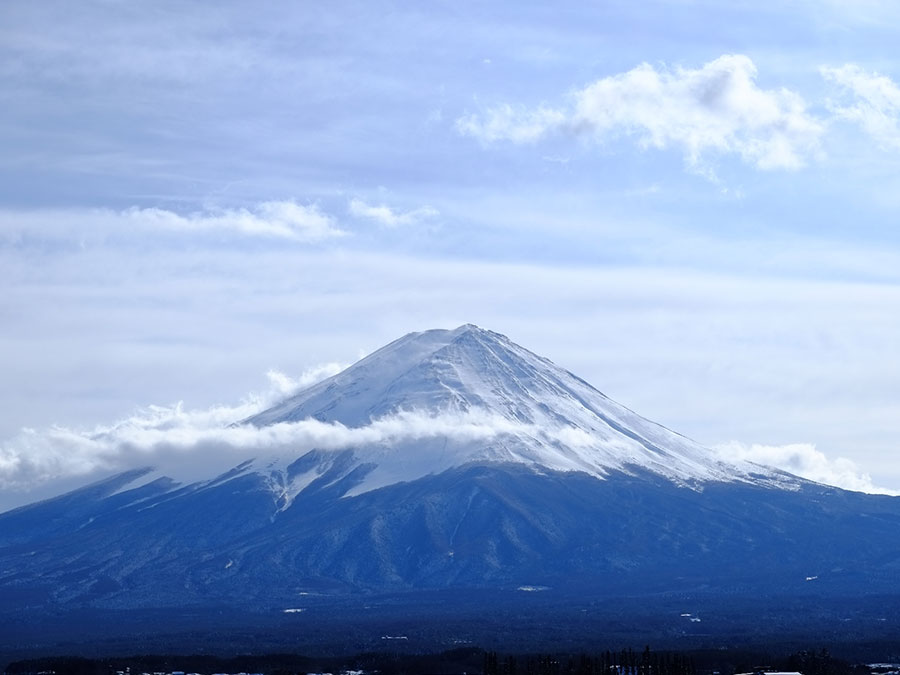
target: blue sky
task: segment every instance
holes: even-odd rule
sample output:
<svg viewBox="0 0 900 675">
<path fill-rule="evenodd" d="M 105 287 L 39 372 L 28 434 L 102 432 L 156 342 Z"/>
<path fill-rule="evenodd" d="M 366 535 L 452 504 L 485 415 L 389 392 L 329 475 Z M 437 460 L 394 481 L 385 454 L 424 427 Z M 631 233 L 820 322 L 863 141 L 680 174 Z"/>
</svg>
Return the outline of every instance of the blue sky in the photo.
<svg viewBox="0 0 900 675">
<path fill-rule="evenodd" d="M 408 331 L 472 322 L 494 330 L 574 371 L 620 402 L 688 436 L 848 486 L 873 485 L 900 491 L 897 440 L 900 436 L 900 110 L 900 7 L 881 1 L 450 3 L 223 3 L 11 2 L 0 4 L 0 411 L 0 475 L 20 501 L 72 470 L 49 460 L 43 473 L 13 481 L 31 447 L 20 429 L 85 429 L 127 418 L 143 406 L 176 402 L 200 411 L 263 390 L 272 369 L 298 377 L 325 364 L 344 364 Z"/>
</svg>

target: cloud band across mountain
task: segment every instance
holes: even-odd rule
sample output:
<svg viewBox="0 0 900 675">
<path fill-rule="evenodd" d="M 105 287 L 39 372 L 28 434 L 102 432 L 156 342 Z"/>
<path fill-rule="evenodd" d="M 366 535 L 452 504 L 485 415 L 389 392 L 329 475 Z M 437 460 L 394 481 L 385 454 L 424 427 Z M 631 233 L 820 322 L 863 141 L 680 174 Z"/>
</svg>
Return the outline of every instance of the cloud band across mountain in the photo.
<svg viewBox="0 0 900 675">
<path fill-rule="evenodd" d="M 498 416 L 476 412 L 437 415 L 414 411 L 404 411 L 376 419 L 364 426 L 348 427 L 337 422 L 326 422 L 310 419 L 261 427 L 245 424 L 231 424 L 237 419 L 259 410 L 255 403 L 188 411 L 181 405 L 148 407 L 121 421 L 84 430 L 56 427 L 41 431 L 27 429 L 0 447 L 0 488 L 26 493 L 36 486 L 58 479 L 119 471 L 150 464 L 181 481 L 210 476 L 212 471 L 224 471 L 251 457 L 265 462 L 266 457 L 280 457 L 286 453 L 295 458 L 312 449 L 335 450 L 383 444 L 394 445 L 439 438 L 461 443 L 490 441 L 503 437 L 527 436 L 558 444 L 590 443 L 591 439 L 569 429 L 548 429 L 542 426 L 516 423 Z"/>
<path fill-rule="evenodd" d="M 158 472 L 184 482 L 209 479 L 214 472 L 223 472 L 252 457 L 260 467 L 287 456 L 295 458 L 312 449 L 329 451 L 376 446 L 405 448 L 438 440 L 443 444 L 438 464 L 406 468 L 425 473 L 452 467 L 460 458 L 453 455 L 452 447 L 464 445 L 495 446 L 494 456 L 514 461 L 533 461 L 517 453 L 537 441 L 548 452 L 541 459 L 559 470 L 580 470 L 603 476 L 603 460 L 592 466 L 584 461 L 582 451 L 602 447 L 611 441 L 570 426 L 522 423 L 482 410 L 441 414 L 410 410 L 387 415 L 356 427 L 310 419 L 260 426 L 237 423 L 311 384 L 344 368 L 338 364 L 324 364 L 294 379 L 276 371 L 269 371 L 269 390 L 253 393 L 237 404 L 190 410 L 181 405 L 149 406 L 116 423 L 84 430 L 56 426 L 43 430 L 26 429 L 0 446 L 0 487 L 5 494 L 0 510 L 27 503 L 44 487 L 76 479 L 84 480 L 151 464 Z M 802 477 L 848 489 L 869 492 L 888 492 L 872 484 L 870 477 L 845 458 L 830 459 L 809 444 L 776 447 L 731 443 L 716 447 L 719 459 L 727 463 L 755 462 L 780 468 Z M 419 476 L 411 474 L 392 478 L 411 479 Z M 517 439 L 529 439 L 529 443 L 517 444 Z"/>
</svg>

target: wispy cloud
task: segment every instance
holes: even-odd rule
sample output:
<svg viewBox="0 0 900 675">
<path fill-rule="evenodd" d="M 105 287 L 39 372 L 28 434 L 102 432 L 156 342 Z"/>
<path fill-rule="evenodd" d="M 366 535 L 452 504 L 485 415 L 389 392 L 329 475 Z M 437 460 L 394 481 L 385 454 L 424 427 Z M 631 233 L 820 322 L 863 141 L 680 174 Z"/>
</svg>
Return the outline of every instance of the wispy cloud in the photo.
<svg viewBox="0 0 900 675">
<path fill-rule="evenodd" d="M 728 461 L 739 461 L 744 460 L 775 467 L 813 481 L 855 491 L 898 495 L 900 492 L 893 491 L 874 485 L 871 476 L 851 460 L 843 457 L 829 458 L 813 444 L 805 443 L 788 444 L 779 446 L 756 444 L 747 444 L 732 441 L 715 447 L 721 456 Z"/>
<path fill-rule="evenodd" d="M 355 198 L 350 201 L 349 208 L 350 214 L 357 217 L 373 220 L 386 227 L 395 227 L 415 224 L 427 219 L 437 217 L 440 213 L 431 206 L 424 206 L 410 211 L 400 211 L 383 204 L 371 205 L 360 199 Z"/>
<path fill-rule="evenodd" d="M 831 110 L 838 118 L 857 123 L 884 149 L 893 150 L 900 149 L 900 87 L 889 77 L 873 72 L 868 72 L 853 63 L 838 67 L 821 67 L 820 72 L 826 80 L 837 85 L 844 96 L 840 102 L 832 101 L 829 106 Z"/>
<path fill-rule="evenodd" d="M 457 132 L 490 143 L 507 140 L 516 143 L 536 142 L 553 133 L 566 133 L 588 137 L 600 142 L 623 136 L 634 139 L 642 148 L 679 148 L 690 168 L 703 170 L 705 161 L 711 156 L 736 155 L 746 163 L 760 169 L 799 169 L 821 154 L 820 142 L 824 129 L 823 123 L 807 111 L 806 103 L 798 93 L 785 89 L 761 89 L 756 82 L 757 70 L 752 60 L 744 55 L 724 55 L 696 69 L 655 67 L 645 63 L 627 72 L 601 79 L 571 94 L 568 104 L 557 107 L 543 105 L 533 109 L 502 104 L 483 113 L 463 116 L 456 121 Z"/>
<path fill-rule="evenodd" d="M 502 141 L 510 141 L 514 143 L 529 143 L 538 141 L 550 133 L 561 130 L 572 122 L 572 113 L 542 105 L 535 109 L 504 103 L 490 109 L 483 114 L 470 114 L 456 120 L 456 129 L 461 134 L 473 137 L 487 143 Z"/>
<path fill-rule="evenodd" d="M 262 203 L 252 209 L 224 209 L 180 215 L 168 210 L 153 208 L 133 208 L 124 212 L 125 216 L 146 226 L 188 231 L 233 231 L 244 235 L 281 238 L 304 242 L 316 242 L 345 235 L 346 233 L 338 228 L 333 217 L 324 213 L 315 205 L 305 205 L 292 201 L 271 201 Z"/>
<path fill-rule="evenodd" d="M 186 235 L 227 235 L 245 238 L 292 241 L 303 244 L 313 244 L 346 236 L 347 232 L 339 228 L 335 218 L 315 205 L 287 201 L 268 201 L 242 208 L 212 208 L 184 213 L 162 208 L 134 206 L 124 210 L 75 208 L 30 210 L 26 211 L 0 210 L 0 240 L 14 241 L 31 238 L 85 239 L 95 235 L 120 237 L 138 234 L 157 235 L 168 233 L 180 233 Z"/>
<path fill-rule="evenodd" d="M 351 364 L 347 363 L 330 362 L 311 367 L 295 378 L 280 371 L 271 369 L 266 374 L 269 384 L 268 394 L 263 396 L 257 394 L 250 397 L 255 405 L 270 404 L 293 395 L 314 384 L 338 373 L 347 368 Z"/>
</svg>

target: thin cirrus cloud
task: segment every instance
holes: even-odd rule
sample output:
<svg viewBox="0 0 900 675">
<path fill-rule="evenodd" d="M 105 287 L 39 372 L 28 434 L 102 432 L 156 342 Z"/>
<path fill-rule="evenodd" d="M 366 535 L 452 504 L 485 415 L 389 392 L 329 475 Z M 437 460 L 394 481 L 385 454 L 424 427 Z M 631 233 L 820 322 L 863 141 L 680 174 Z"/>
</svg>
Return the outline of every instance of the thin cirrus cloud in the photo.
<svg viewBox="0 0 900 675">
<path fill-rule="evenodd" d="M 745 55 L 724 55 L 696 69 L 656 67 L 645 63 L 627 72 L 600 79 L 572 93 L 566 105 L 518 108 L 505 104 L 482 113 L 463 116 L 456 121 L 457 132 L 489 143 L 508 141 L 521 144 L 538 141 L 552 134 L 566 133 L 602 142 L 621 137 L 631 138 L 642 148 L 678 148 L 690 168 L 703 172 L 709 157 L 735 155 L 745 163 L 760 169 L 799 169 L 821 155 L 821 139 L 825 129 L 823 122 L 808 112 L 806 102 L 799 94 L 787 89 L 764 89 L 757 85 L 757 69 L 752 60 Z"/>
<path fill-rule="evenodd" d="M 383 226 L 391 228 L 395 227 L 415 224 L 427 219 L 433 218 L 439 215 L 438 211 L 430 206 L 424 206 L 417 209 L 406 211 L 400 211 L 383 204 L 371 205 L 360 199 L 354 197 L 349 204 L 349 213 L 356 217 L 373 220 Z"/>
<path fill-rule="evenodd" d="M 856 123 L 885 150 L 900 150 L 900 87 L 888 77 L 874 72 L 868 72 L 854 64 L 846 64 L 840 67 L 821 67 L 820 72 L 825 79 L 838 87 L 842 95 L 840 101 L 831 101 L 828 107 L 837 118 Z"/>
</svg>

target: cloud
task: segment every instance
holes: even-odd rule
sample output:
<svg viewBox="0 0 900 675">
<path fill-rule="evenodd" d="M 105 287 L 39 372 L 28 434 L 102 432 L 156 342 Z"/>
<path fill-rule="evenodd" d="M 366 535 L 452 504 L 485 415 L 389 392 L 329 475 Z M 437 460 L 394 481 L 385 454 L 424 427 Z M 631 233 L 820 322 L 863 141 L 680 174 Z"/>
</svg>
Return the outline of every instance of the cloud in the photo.
<svg viewBox="0 0 900 675">
<path fill-rule="evenodd" d="M 822 122 L 807 112 L 805 102 L 800 95 L 787 89 L 765 90 L 756 84 L 757 69 L 751 59 L 742 55 L 724 55 L 696 69 L 655 67 L 645 63 L 627 72 L 601 79 L 571 94 L 569 104 L 562 107 L 515 108 L 505 103 L 480 115 L 471 114 L 456 120 L 457 132 L 489 143 L 506 140 L 515 143 L 535 142 L 555 133 L 568 133 L 602 142 L 619 137 L 633 138 L 641 148 L 679 148 L 691 169 L 702 170 L 706 158 L 711 155 L 737 155 L 744 162 L 760 169 L 799 169 L 821 154 L 820 141 L 824 128 Z"/>
<path fill-rule="evenodd" d="M 210 209 L 183 214 L 167 209 L 134 206 L 124 210 L 72 208 L 19 211 L 5 209 L 0 211 L 0 242 L 52 238 L 85 240 L 96 236 L 117 238 L 139 234 L 157 235 L 164 232 L 188 234 L 226 234 L 263 239 L 286 240 L 309 244 L 342 237 L 348 234 L 338 227 L 334 217 L 324 212 L 315 204 L 307 205 L 288 200 L 262 202 L 251 207 Z"/>
<path fill-rule="evenodd" d="M 846 98 L 852 99 L 847 105 L 831 101 L 829 107 L 838 118 L 857 123 L 885 149 L 893 150 L 900 149 L 900 87 L 887 76 L 867 72 L 855 64 L 847 64 L 840 67 L 823 67 L 819 69 L 824 78 L 838 86 Z"/>
<path fill-rule="evenodd" d="M 778 446 L 755 444 L 744 444 L 736 441 L 732 441 L 715 447 L 724 460 L 731 461 L 744 460 L 775 467 L 813 481 L 846 489 L 860 492 L 898 495 L 898 492 L 875 486 L 869 474 L 862 471 L 854 461 L 843 457 L 829 458 L 812 444 L 804 443 L 789 444 Z"/>
<path fill-rule="evenodd" d="M 217 455 L 228 454 L 227 449 L 265 450 L 274 446 L 281 447 L 292 439 L 324 439 L 325 432 L 321 422 L 312 424 L 307 428 L 291 430 L 283 428 L 257 433 L 251 428 L 234 428 L 230 426 L 346 368 L 346 364 L 327 363 L 311 367 L 295 378 L 273 369 L 267 372 L 268 387 L 261 392 L 252 392 L 235 405 L 218 405 L 203 409 L 186 410 L 181 402 L 170 406 L 150 405 L 111 425 L 98 425 L 91 429 L 75 429 L 59 426 L 40 431 L 28 427 L 0 447 L 0 489 L 27 491 L 45 482 L 102 471 L 117 470 L 147 463 L 160 450 L 176 451 L 180 454 L 215 446 Z M 219 457 L 228 464 L 232 457 Z"/>
<path fill-rule="evenodd" d="M 486 143 L 502 141 L 510 141 L 518 144 L 536 142 L 553 131 L 560 130 L 571 121 L 571 115 L 563 111 L 543 106 L 533 110 L 523 107 L 514 107 L 508 104 L 502 104 L 489 110 L 482 116 L 472 114 L 459 118 L 456 122 L 456 129 L 460 134 L 474 137 Z"/>
<path fill-rule="evenodd" d="M 347 363 L 330 362 L 311 367 L 297 377 L 293 378 L 277 370 L 271 369 L 266 373 L 270 386 L 269 390 L 271 399 L 265 401 L 270 404 L 276 401 L 290 396 L 320 381 L 337 374 L 347 368 L 351 364 Z"/>
<path fill-rule="evenodd" d="M 425 206 L 414 210 L 403 212 L 395 210 L 385 205 L 371 205 L 357 198 L 353 198 L 348 206 L 350 214 L 357 217 L 371 219 L 386 227 L 394 227 L 415 224 L 424 220 L 438 216 L 439 212 L 431 206 Z"/>
<path fill-rule="evenodd" d="M 478 410 L 461 413 L 430 414 L 414 411 L 403 411 L 375 419 L 363 426 L 349 427 L 337 422 L 323 422 L 312 418 L 262 427 L 234 424 L 274 403 L 269 394 L 252 395 L 237 405 L 187 411 L 181 403 L 169 406 L 148 406 L 117 422 L 88 429 L 75 429 L 57 426 L 44 430 L 25 429 L 0 447 L 0 488 L 25 495 L 45 484 L 152 464 L 162 472 L 179 480 L 196 480 L 213 476 L 249 458 L 266 459 L 287 455 L 294 458 L 312 449 L 334 450 L 383 444 L 388 446 L 437 438 L 463 442 L 488 441 L 506 436 L 528 435 L 549 442 L 588 442 L 592 440 L 567 431 L 520 423 Z M 281 391 L 282 377 L 270 377 L 274 392 Z"/>
<path fill-rule="evenodd" d="M 344 368 L 341 364 L 328 363 L 310 369 L 295 378 L 273 370 L 266 373 L 270 385 L 263 392 L 253 392 L 236 404 L 188 410 L 181 404 L 148 406 L 119 421 L 84 430 L 55 425 L 46 430 L 25 429 L 0 446 L 0 487 L 5 495 L 1 508 L 34 500 L 29 496 L 42 488 L 63 484 L 74 487 L 73 481 L 152 464 L 160 473 L 182 481 L 205 480 L 250 458 L 266 462 L 296 457 L 310 450 L 337 450 L 369 446 L 396 447 L 440 438 L 444 444 L 440 460 L 452 463 L 453 452 L 445 443 L 495 442 L 501 453 L 510 439 L 533 438 L 542 446 L 559 450 L 552 461 L 558 462 L 560 470 L 586 470 L 593 473 L 604 465 L 579 456 L 578 451 L 601 450 L 609 441 L 594 433 L 564 425 L 519 422 L 478 408 L 462 412 L 433 413 L 404 409 L 356 427 L 311 418 L 259 427 L 237 423 Z M 722 460 L 737 467 L 745 461 L 773 466 L 814 481 L 851 490 L 873 493 L 899 494 L 873 485 L 871 477 L 847 458 L 830 459 L 810 444 L 771 446 L 730 442 L 713 448 Z M 512 455 L 528 462 L 528 455 L 515 450 Z"/>
<path fill-rule="evenodd" d="M 282 238 L 303 242 L 316 242 L 345 235 L 336 225 L 333 217 L 324 213 L 315 205 L 304 205 L 291 201 L 270 201 L 261 203 L 251 210 L 244 208 L 191 213 L 184 216 L 168 210 L 153 208 L 131 208 L 122 213 L 125 217 L 149 227 L 188 231 L 232 231 L 248 236 L 256 236 Z"/>
</svg>

